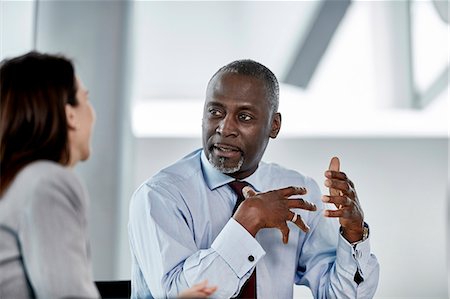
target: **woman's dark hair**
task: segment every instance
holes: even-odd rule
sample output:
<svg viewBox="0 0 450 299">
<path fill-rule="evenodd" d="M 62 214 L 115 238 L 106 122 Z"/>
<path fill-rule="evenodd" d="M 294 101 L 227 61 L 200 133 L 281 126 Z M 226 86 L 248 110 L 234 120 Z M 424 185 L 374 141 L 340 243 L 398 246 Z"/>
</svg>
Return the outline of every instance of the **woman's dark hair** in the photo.
<svg viewBox="0 0 450 299">
<path fill-rule="evenodd" d="M 20 170 L 29 163 L 38 160 L 51 160 L 66 165 L 70 159 L 68 140 L 68 127 L 65 109 L 66 104 L 77 106 L 76 93 L 77 89 L 74 68 L 72 62 L 65 57 L 33 52 L 11 59 L 6 59 L 0 63 L 0 196 L 2 196 Z"/>
</svg>

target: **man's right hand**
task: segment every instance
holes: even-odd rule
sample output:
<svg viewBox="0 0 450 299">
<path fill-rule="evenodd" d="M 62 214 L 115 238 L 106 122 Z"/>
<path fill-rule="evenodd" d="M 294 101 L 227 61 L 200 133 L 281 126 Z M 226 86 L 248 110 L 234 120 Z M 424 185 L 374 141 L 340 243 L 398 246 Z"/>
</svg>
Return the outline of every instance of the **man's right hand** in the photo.
<svg viewBox="0 0 450 299">
<path fill-rule="evenodd" d="M 299 215 L 295 218 L 295 213 L 290 209 L 300 209 L 314 211 L 317 209 L 315 205 L 300 198 L 289 198 L 293 196 L 303 195 L 307 193 L 306 189 L 302 187 L 296 187 L 293 186 L 266 192 L 257 193 L 249 187 L 243 188 L 243 193 L 246 198 L 239 207 L 232 217 L 245 228 L 255 237 L 257 232 L 263 228 L 278 228 L 282 234 L 282 239 L 284 243 L 288 243 L 289 229 L 287 225 L 287 221 L 295 220 L 294 223 L 305 232 L 309 232 L 309 228 L 304 222 Z"/>
</svg>

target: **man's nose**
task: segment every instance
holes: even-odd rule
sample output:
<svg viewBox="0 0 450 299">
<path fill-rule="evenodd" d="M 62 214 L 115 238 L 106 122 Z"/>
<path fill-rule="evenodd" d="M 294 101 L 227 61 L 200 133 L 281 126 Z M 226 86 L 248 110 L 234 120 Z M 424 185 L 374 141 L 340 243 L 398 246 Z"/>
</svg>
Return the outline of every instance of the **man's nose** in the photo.
<svg viewBox="0 0 450 299">
<path fill-rule="evenodd" d="M 237 136 L 238 134 L 238 127 L 235 118 L 231 115 L 227 115 L 220 121 L 217 128 L 216 127 L 216 132 L 224 136 L 228 136 L 232 135 Z"/>
</svg>

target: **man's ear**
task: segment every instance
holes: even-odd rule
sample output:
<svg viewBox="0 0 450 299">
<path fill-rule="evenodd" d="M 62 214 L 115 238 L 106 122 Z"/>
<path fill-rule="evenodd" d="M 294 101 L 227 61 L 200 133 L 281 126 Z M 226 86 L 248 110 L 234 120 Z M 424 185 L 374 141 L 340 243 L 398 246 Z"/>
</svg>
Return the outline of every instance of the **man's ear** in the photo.
<svg viewBox="0 0 450 299">
<path fill-rule="evenodd" d="M 77 128 L 76 119 L 76 115 L 74 107 L 69 104 L 66 104 L 65 107 L 66 117 L 68 126 L 68 130 L 69 129 L 75 130 Z"/>
<path fill-rule="evenodd" d="M 275 113 L 272 119 L 271 130 L 270 134 L 270 138 L 276 138 L 281 128 L 281 115 L 278 111 L 277 113 Z"/>
</svg>

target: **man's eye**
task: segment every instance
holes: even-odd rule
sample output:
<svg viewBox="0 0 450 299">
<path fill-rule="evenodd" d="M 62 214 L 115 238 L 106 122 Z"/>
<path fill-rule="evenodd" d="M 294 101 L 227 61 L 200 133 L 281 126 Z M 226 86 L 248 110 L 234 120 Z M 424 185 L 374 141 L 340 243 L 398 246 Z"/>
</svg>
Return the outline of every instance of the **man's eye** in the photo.
<svg viewBox="0 0 450 299">
<path fill-rule="evenodd" d="M 221 114 L 221 112 L 217 109 L 209 109 L 209 114 L 211 114 L 213 116 L 220 116 Z"/>
<path fill-rule="evenodd" d="M 249 121 L 253 118 L 249 115 L 247 114 L 241 114 L 240 117 L 241 120 L 244 121 Z"/>
</svg>

